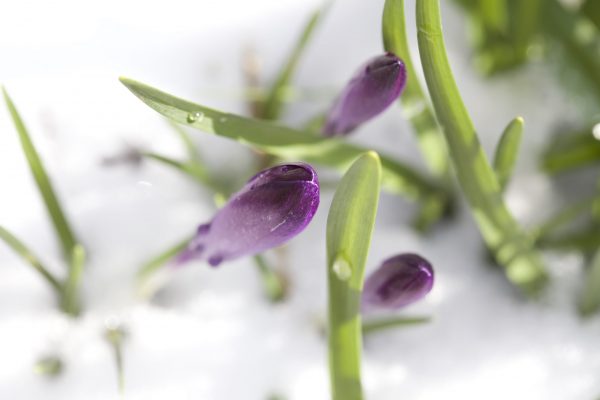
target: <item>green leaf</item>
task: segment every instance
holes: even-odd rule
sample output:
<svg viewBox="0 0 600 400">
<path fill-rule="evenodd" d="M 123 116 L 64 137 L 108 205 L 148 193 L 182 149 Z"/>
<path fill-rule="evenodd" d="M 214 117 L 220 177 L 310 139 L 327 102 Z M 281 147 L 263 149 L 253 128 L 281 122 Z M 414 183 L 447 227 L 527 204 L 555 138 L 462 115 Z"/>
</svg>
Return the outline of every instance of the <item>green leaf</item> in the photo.
<svg viewBox="0 0 600 400">
<path fill-rule="evenodd" d="M 582 78 L 586 79 L 586 87 L 581 88 L 591 90 L 600 104 L 600 52 L 596 49 L 600 44 L 600 36 L 597 30 L 591 35 L 593 39 L 591 45 L 584 40 L 577 34 L 579 26 L 588 21 L 583 21 L 579 15 L 569 11 L 557 0 L 546 0 L 543 9 L 542 26 L 548 38 L 552 39 L 563 48 L 566 54 L 564 58 L 574 69 L 578 70 Z M 589 24 L 594 29 L 594 25 Z"/>
<path fill-rule="evenodd" d="M 173 121 L 191 126 L 202 131 L 229 138 L 279 157 L 317 163 L 345 171 L 353 160 L 368 149 L 336 139 L 320 137 L 267 121 L 254 119 L 221 112 L 180 99 L 138 82 L 121 77 L 121 82 L 139 98 L 152 108 Z M 385 188 L 394 193 L 403 194 L 412 199 L 420 199 L 435 196 L 446 197 L 446 191 L 440 184 L 425 177 L 418 172 L 386 156 L 380 156 L 383 169 L 382 181 Z M 200 115 L 191 122 L 187 122 L 190 116 Z"/>
<path fill-rule="evenodd" d="M 552 141 L 542 156 L 542 167 L 548 174 L 556 174 L 598 163 L 600 162 L 600 141 L 595 139 L 592 133 L 594 127 L 590 126 L 583 129 L 562 134 Z"/>
<path fill-rule="evenodd" d="M 581 11 L 583 15 L 584 15 L 591 20 L 600 31 L 600 3 L 596 0 L 586 0 L 581 7 Z"/>
<path fill-rule="evenodd" d="M 381 177 L 381 166 L 378 155 L 369 151 L 358 158 L 343 177 L 335 193 L 329 212 L 327 223 L 327 265 L 329 304 L 329 358 L 332 395 L 332 400 L 359 400 L 363 398 L 360 372 L 362 342 L 360 308 L 365 266 L 377 210 Z"/>
<path fill-rule="evenodd" d="M 532 245 L 532 239 L 518 225 L 505 205 L 497 178 L 481 146 L 473 124 L 461 98 L 448 61 L 442 32 L 439 0 L 417 0 L 417 15 L 418 41 L 423 69 L 430 94 L 438 120 L 443 127 L 451 158 L 461 186 L 488 247 L 492 250 L 497 262 L 504 267 L 508 279 L 528 294 L 536 294 L 545 284 L 548 277 L 539 255 Z"/>
<path fill-rule="evenodd" d="M 390 317 L 379 317 L 363 321 L 362 330 L 363 335 L 366 335 L 384 330 L 401 327 L 425 324 L 431 322 L 431 317 L 427 316 L 405 317 L 407 316 L 394 316 Z"/>
<path fill-rule="evenodd" d="M 279 119 L 283 108 L 285 92 L 289 85 L 295 72 L 302 55 L 308 43 L 312 37 L 319 20 L 331 3 L 327 2 L 323 7 L 312 14 L 303 30 L 299 39 L 288 58 L 269 91 L 262 109 L 262 117 L 269 120 L 275 120 Z"/>
<path fill-rule="evenodd" d="M 404 91 L 400 99 L 404 112 L 405 117 L 410 121 L 413 127 L 426 162 L 432 171 L 439 177 L 447 176 L 449 169 L 449 165 L 447 153 L 447 146 L 432 109 L 417 76 L 410 52 L 407 35 L 404 10 L 404 0 L 386 0 L 383 13 L 382 24 L 382 35 L 385 50 L 394 54 L 403 60 L 406 67 L 408 77 Z"/>
<path fill-rule="evenodd" d="M 517 117 L 511 121 L 505 129 L 496 148 L 494 160 L 494 169 L 502 191 L 505 189 L 512 175 L 517 158 L 522 135 L 524 122 L 522 117 Z"/>
<path fill-rule="evenodd" d="M 60 240 L 65 260 L 70 260 L 72 250 L 76 243 L 76 239 L 52 187 L 50 180 L 44 168 L 41 160 L 31 140 L 24 124 L 14 104 L 3 87 L 4 98 L 20 139 L 22 147 L 32 173 L 51 219 L 56 232 Z"/>
<path fill-rule="evenodd" d="M 579 310 L 582 315 L 587 316 L 597 312 L 600 308 L 600 247 L 594 256 L 588 271 L 585 281 L 585 285 L 580 299 Z"/>
<path fill-rule="evenodd" d="M 598 201 L 595 195 L 589 198 L 579 201 L 566 207 L 550 217 L 536 228 L 532 230 L 534 239 L 542 242 L 549 238 L 560 228 L 574 221 L 584 213 L 592 213 L 594 205 Z"/>
<path fill-rule="evenodd" d="M 212 187 L 212 183 L 208 178 L 203 170 L 196 167 L 196 165 L 188 162 L 182 162 L 166 156 L 151 152 L 143 152 L 142 155 L 147 158 L 158 162 L 162 164 L 173 168 L 187 175 L 203 185 L 206 185 Z"/>
<path fill-rule="evenodd" d="M 42 263 L 36 255 L 20 240 L 0 225 L 0 239 L 3 241 L 16 253 L 25 261 L 35 269 L 50 285 L 59 295 L 63 287 L 61 284 L 49 271 Z"/>
</svg>

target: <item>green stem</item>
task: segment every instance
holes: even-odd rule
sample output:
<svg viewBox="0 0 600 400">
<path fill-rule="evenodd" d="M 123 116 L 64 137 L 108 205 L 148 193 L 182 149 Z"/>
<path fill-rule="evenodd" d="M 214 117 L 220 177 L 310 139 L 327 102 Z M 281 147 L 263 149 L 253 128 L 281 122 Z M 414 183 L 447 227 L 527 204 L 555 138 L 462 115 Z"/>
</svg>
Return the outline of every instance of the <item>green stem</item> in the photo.
<svg viewBox="0 0 600 400">
<path fill-rule="evenodd" d="M 484 238 L 499 264 L 503 266 L 508 279 L 528 294 L 535 294 L 546 284 L 547 275 L 538 253 L 531 245 L 532 240 L 520 228 L 504 204 L 500 186 L 493 170 L 480 144 L 470 117 L 463 103 L 449 65 L 442 33 L 439 0 L 417 0 L 418 40 L 422 64 L 430 94 L 438 120 L 443 127 L 451 158 L 460 183 Z"/>
<path fill-rule="evenodd" d="M 343 177 L 335 193 L 329 212 L 327 223 L 327 267 L 328 289 L 328 339 L 331 388 L 333 400 L 363 400 L 361 377 L 362 331 L 360 309 L 365 265 L 377 210 L 381 176 L 381 166 L 376 153 L 369 152 L 358 158 Z"/>
<path fill-rule="evenodd" d="M 579 302 L 579 311 L 584 316 L 589 316 L 600 309 L 600 247 L 596 252 L 591 262 L 591 264 L 587 272 L 585 283 Z"/>
<path fill-rule="evenodd" d="M 286 293 L 286 288 L 282 278 L 268 265 L 263 255 L 260 254 L 253 257 L 256 266 L 259 272 L 264 292 L 269 301 L 273 303 L 279 302 L 285 299 Z"/>
<path fill-rule="evenodd" d="M 367 335 L 376 332 L 392 328 L 424 324 L 431 322 L 431 317 L 427 316 L 405 317 L 407 316 L 393 316 L 389 317 L 381 317 L 363 321 L 362 328 L 363 335 Z"/>
<path fill-rule="evenodd" d="M 118 389 L 120 397 L 124 399 L 125 387 L 125 383 L 122 348 L 124 337 L 125 339 L 126 333 L 122 327 L 116 326 L 118 327 L 111 327 L 107 328 L 105 333 L 105 337 L 112 349 L 114 354 L 115 364 L 117 371 Z"/>
<path fill-rule="evenodd" d="M 77 316 L 81 310 L 78 291 L 84 264 L 85 262 L 85 249 L 80 245 L 78 244 L 74 246 L 71 258 L 71 262 L 67 279 L 63 285 L 62 296 L 62 309 L 68 314 L 72 316 Z"/>
<path fill-rule="evenodd" d="M 408 77 L 404 91 L 400 99 L 405 117 L 409 120 L 413 127 L 426 162 L 431 170 L 439 177 L 447 176 L 449 171 L 449 163 L 447 155 L 447 147 L 442 133 L 436 121 L 435 116 L 418 78 L 411 56 L 408 42 L 404 9 L 404 0 L 386 0 L 383 14 L 382 27 L 384 50 L 391 52 L 401 58 L 405 65 Z"/>
</svg>

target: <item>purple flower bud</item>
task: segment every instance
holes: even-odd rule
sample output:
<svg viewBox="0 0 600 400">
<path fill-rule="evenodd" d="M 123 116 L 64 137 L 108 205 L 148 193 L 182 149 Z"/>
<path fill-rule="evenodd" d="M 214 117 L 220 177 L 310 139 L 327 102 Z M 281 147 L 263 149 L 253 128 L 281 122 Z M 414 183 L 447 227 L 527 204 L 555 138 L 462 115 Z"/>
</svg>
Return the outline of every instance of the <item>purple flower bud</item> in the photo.
<svg viewBox="0 0 600 400">
<path fill-rule="evenodd" d="M 363 123 L 376 116 L 382 112 L 399 97 L 406 83 L 406 69 L 404 64 L 398 57 L 390 52 L 372 59 L 362 66 L 346 86 L 331 108 L 327 115 L 325 124 L 323 128 L 323 135 L 330 136 L 343 135 L 349 133 Z"/>
<path fill-rule="evenodd" d="M 434 272 L 430 263 L 417 254 L 406 253 L 395 256 L 384 261 L 382 265 L 367 278 L 364 286 L 362 302 L 364 306 L 368 307 L 372 306 L 380 308 L 395 309 L 403 307 L 423 298 L 432 288 L 434 280 Z"/>
<path fill-rule="evenodd" d="M 218 266 L 221 262 L 243 256 L 255 254 L 283 244 L 301 232 L 310 222 L 318 208 L 320 191 L 317 174 L 309 164 L 295 163 L 276 166 L 265 170 L 252 177 L 243 188 L 232 196 L 225 206 L 220 209 L 209 223 L 200 226 L 195 237 L 184 252 L 177 258 L 180 263 L 193 259 L 205 260 L 212 266 Z"/>
</svg>

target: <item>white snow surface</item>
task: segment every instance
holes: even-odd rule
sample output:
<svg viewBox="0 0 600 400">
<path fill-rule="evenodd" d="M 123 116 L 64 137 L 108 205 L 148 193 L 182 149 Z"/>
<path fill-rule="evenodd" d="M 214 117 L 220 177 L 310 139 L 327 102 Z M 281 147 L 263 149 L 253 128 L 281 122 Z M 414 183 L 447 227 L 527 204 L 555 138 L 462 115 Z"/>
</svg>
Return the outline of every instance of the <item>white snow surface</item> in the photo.
<svg viewBox="0 0 600 400">
<path fill-rule="evenodd" d="M 102 157 L 119 152 L 127 142 L 179 157 L 184 151 L 163 120 L 126 90 L 116 78 L 124 74 L 185 98 L 228 111 L 243 112 L 240 65 L 244 48 L 251 46 L 260 54 L 265 80 L 273 76 L 317 1 L 283 0 L 210 0 L 155 2 L 4 1 L 0 18 L 0 81 L 5 85 L 22 114 L 76 230 L 89 252 L 83 287 L 85 313 L 74 321 L 57 311 L 54 297 L 37 275 L 2 244 L 0 248 L 0 399 L 119 399 L 113 355 L 102 334 L 105 327 L 118 321 L 129 332 L 124 347 L 125 399 L 265 400 L 270 393 L 279 393 L 291 400 L 328 399 L 327 350 L 321 330 L 326 308 L 325 261 L 325 223 L 332 190 L 323 190 L 320 208 L 311 226 L 288 245 L 285 269 L 292 283 L 289 301 L 273 306 L 263 298 L 256 270 L 246 258 L 212 270 L 201 263 L 168 272 L 167 282 L 153 303 L 139 296 L 134 274 L 144 260 L 184 237 L 213 213 L 210 194 L 164 166 L 146 162 L 141 168 L 106 168 L 99 165 Z M 554 280 L 543 299 L 527 302 L 504 279 L 501 273 L 484 262 L 481 239 L 465 206 L 456 222 L 443 224 L 429 236 L 420 237 L 407 225 L 416 207 L 399 197 L 383 194 L 368 264 L 369 271 L 388 256 L 407 251 L 422 253 L 436 269 L 436 285 L 427 299 L 401 312 L 407 315 L 432 315 L 433 323 L 386 331 L 366 337 L 364 348 L 364 381 L 368 399 L 520 399 L 537 400 L 593 399 L 600 395 L 600 319 L 580 320 L 575 311 L 575 300 L 583 279 L 583 259 L 573 254 L 544 254 Z M 537 63 L 504 77 L 484 81 L 472 68 L 463 15 L 444 1 L 444 21 L 449 56 L 461 91 L 489 155 L 507 121 L 518 115 L 525 117 L 526 131 L 516 175 L 507 195 L 508 203 L 521 222 L 531 226 L 558 206 L 561 194 L 536 169 L 538 155 L 555 124 L 581 119 L 577 99 L 567 97 L 543 64 Z M 361 62 L 382 51 L 379 25 L 383 1 L 338 0 L 323 21 L 300 66 L 296 82 L 300 88 L 326 88 L 324 95 L 289 108 L 285 119 L 295 123 L 324 108 Z M 63 273 L 60 252 L 5 107 L 0 107 L 0 223 L 16 233 L 57 273 Z M 410 127 L 395 106 L 362 128 L 351 138 L 423 167 Z M 199 132 L 193 136 L 213 169 L 237 175 L 241 181 L 252 175 L 250 153 L 239 144 Z M 66 364 L 63 374 L 54 380 L 35 375 L 31 367 L 39 357 L 58 353 Z M 410 31 L 415 62 L 418 55 L 414 28 Z M 414 3 L 409 1 L 407 14 L 413 27 Z M 337 176 L 320 167 L 322 178 Z"/>
</svg>

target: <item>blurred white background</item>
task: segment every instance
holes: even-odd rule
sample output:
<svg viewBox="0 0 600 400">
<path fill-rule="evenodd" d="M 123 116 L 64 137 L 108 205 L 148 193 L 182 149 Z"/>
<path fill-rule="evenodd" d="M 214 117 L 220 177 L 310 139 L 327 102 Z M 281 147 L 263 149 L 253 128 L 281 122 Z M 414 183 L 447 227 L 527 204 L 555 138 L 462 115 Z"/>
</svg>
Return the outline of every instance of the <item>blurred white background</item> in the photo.
<svg viewBox="0 0 600 400">
<path fill-rule="evenodd" d="M 320 2 L 293 0 L 243 0 L 55 2 L 0 0 L 0 78 L 21 112 L 76 230 L 91 254 L 84 278 L 85 314 L 76 321 L 59 314 L 49 289 L 21 260 L 0 243 L 0 399 L 118 399 L 116 375 L 112 353 L 101 335 L 105 326 L 119 320 L 129 333 L 124 350 L 126 399 L 266 400 L 270 393 L 280 393 L 290 400 L 328 399 L 326 348 L 319 329 L 325 313 L 324 226 L 332 193 L 324 191 L 319 212 L 311 226 L 289 246 L 286 269 L 291 281 L 291 297 L 285 304 L 271 305 L 263 299 L 256 271 L 247 259 L 212 270 L 199 263 L 173 272 L 163 293 L 151 304 L 136 293 L 135 272 L 143 261 L 190 233 L 213 212 L 210 195 L 173 171 L 149 162 L 138 168 L 103 168 L 101 158 L 119 153 L 128 143 L 179 157 L 184 153 L 167 124 L 126 90 L 116 79 L 123 74 L 193 101 L 229 111 L 246 112 L 241 93 L 243 52 L 250 47 L 260 56 L 264 82 L 269 83 L 309 15 Z M 402 198 L 383 195 L 368 268 L 394 253 L 418 251 L 431 260 L 437 271 L 436 287 L 427 299 L 405 313 L 433 315 L 432 324 L 393 330 L 368 337 L 365 344 L 365 382 L 369 399 L 593 399 L 600 394 L 599 320 L 580 322 L 572 302 L 582 279 L 582 260 L 576 256 L 545 254 L 555 280 L 547 296 L 536 303 L 526 303 L 504 281 L 501 273 L 484 264 L 482 243 L 466 209 L 456 223 L 443 225 L 429 237 L 421 238 L 407 226 L 414 208 Z M 487 150 L 491 150 L 505 124 L 517 114 L 525 117 L 527 128 L 516 177 L 508 193 L 509 206 L 525 224 L 539 219 L 554 207 L 558 196 L 550 182 L 536 171 L 537 156 L 553 124 L 580 119 L 579 105 L 565 97 L 543 64 L 535 64 L 505 77 L 484 82 L 471 67 L 464 17 L 450 2 L 444 2 L 444 20 L 450 58 L 462 93 Z M 338 0 L 319 26 L 294 79 L 300 88 L 321 89 L 322 97 L 291 104 L 285 118 L 294 123 L 324 108 L 358 65 L 382 49 L 379 27 L 383 1 Z M 63 267 L 47 216 L 29 172 L 8 113 L 2 105 L 0 115 L 0 223 L 18 235 L 59 274 Z M 395 106 L 379 118 L 365 126 L 352 138 L 422 166 L 409 125 Z M 251 175 L 249 152 L 236 144 L 195 131 L 198 145 L 214 170 L 229 171 L 243 180 Z M 34 375 L 32 366 L 41 355 L 58 353 L 66 363 L 64 373 L 54 380 Z M 409 0 L 407 15 L 412 20 L 414 3 Z M 413 28 L 413 55 L 418 61 Z"/>
</svg>

